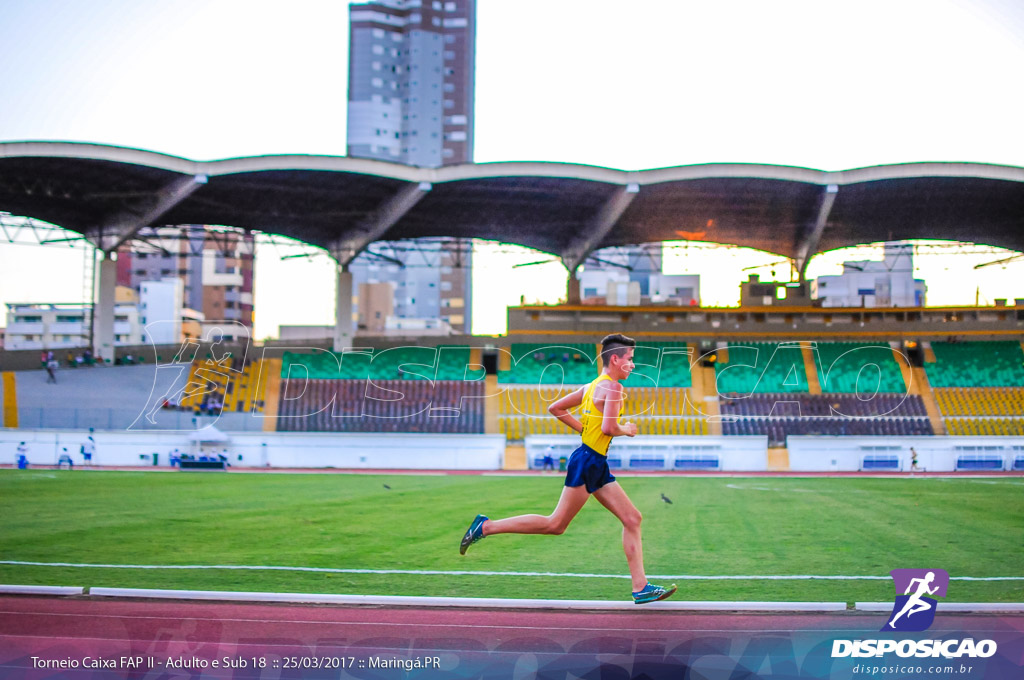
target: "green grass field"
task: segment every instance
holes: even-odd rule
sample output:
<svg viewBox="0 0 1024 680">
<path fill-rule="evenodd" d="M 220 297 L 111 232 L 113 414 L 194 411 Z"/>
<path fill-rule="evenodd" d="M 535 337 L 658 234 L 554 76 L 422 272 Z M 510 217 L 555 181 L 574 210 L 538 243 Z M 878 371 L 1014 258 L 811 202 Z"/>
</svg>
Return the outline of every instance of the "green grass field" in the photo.
<svg viewBox="0 0 1024 680">
<path fill-rule="evenodd" d="M 592 499 L 563 536 L 495 536 L 476 544 L 463 558 L 456 548 L 466 527 L 477 511 L 496 517 L 532 512 L 549 513 L 561 490 L 561 476 L 255 474 L 2 470 L 0 474 L 0 560 L 100 564 L 169 565 L 258 565 L 370 569 L 627 574 L 618 521 Z M 1024 479 L 707 478 L 703 477 L 624 478 L 620 481 L 642 512 L 648 574 L 729 575 L 887 575 L 892 568 L 944 567 L 953 577 L 1024 576 Z M 626 578 L 318 573 L 290 571 L 157 570 L 1 565 L 0 583 L 329 593 L 609 599 L 627 599 L 630 582 Z M 891 601 L 891 581 L 679 580 L 681 600 Z M 952 581 L 946 601 L 1024 601 L 1024 581 Z"/>
</svg>

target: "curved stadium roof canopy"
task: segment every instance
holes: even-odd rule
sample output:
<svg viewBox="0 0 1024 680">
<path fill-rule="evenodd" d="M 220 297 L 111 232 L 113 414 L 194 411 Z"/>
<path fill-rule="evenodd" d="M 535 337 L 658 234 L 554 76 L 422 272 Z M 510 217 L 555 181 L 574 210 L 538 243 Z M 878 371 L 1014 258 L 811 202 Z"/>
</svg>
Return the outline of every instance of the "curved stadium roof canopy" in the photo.
<svg viewBox="0 0 1024 680">
<path fill-rule="evenodd" d="M 0 211 L 37 218 L 85 235 L 104 250 L 111 250 L 146 225 L 214 224 L 280 234 L 327 249 L 345 264 L 372 241 L 444 236 L 486 239 L 517 244 L 559 255 L 572 272 L 595 249 L 666 240 L 698 240 L 753 247 L 795 259 L 801 272 L 813 253 L 868 242 L 904 239 L 941 239 L 976 242 L 1024 252 L 1024 168 L 970 163 L 913 163 L 830 172 L 794 167 L 745 164 L 708 164 L 631 172 L 583 165 L 531 162 L 479 164 L 427 169 L 354 158 L 299 155 L 250 157 L 201 162 L 136 149 L 65 142 L 0 142 Z"/>
</svg>

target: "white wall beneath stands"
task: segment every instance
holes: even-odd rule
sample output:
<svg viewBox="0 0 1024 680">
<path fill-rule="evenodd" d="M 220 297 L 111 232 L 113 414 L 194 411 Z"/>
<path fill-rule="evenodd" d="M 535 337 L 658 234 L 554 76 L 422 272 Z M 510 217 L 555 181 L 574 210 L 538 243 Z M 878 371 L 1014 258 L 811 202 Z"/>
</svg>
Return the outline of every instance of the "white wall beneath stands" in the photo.
<svg viewBox="0 0 1024 680">
<path fill-rule="evenodd" d="M 766 436 L 638 436 L 633 438 L 621 437 L 615 439 L 609 452 L 610 456 L 619 456 L 622 461 L 622 470 L 629 470 L 629 459 L 631 455 L 640 456 L 661 455 L 665 457 L 665 470 L 672 470 L 675 456 L 679 454 L 715 454 L 719 456 L 721 471 L 767 471 L 767 456 L 768 440 Z M 579 435 L 538 435 L 525 437 L 528 465 L 532 468 L 535 457 L 544 455 L 550 445 L 554 447 L 553 456 L 556 460 L 561 456 L 567 456 L 580 445 Z"/>
<path fill-rule="evenodd" d="M 917 452 L 919 467 L 930 472 L 954 471 L 958 455 L 973 453 L 994 453 L 1004 455 L 1004 469 L 1010 469 L 1015 455 L 1024 455 L 1024 448 L 1024 437 L 958 437 L 952 436 L 880 437 L 820 436 L 789 436 L 787 440 L 790 470 L 797 471 L 859 471 L 865 454 L 896 454 L 900 459 L 902 471 L 910 471 L 911 447 Z M 997 449 L 981 451 L 963 450 L 956 447 L 991 447 Z M 896 447 L 887 451 L 882 447 Z"/>
<path fill-rule="evenodd" d="M 375 434 L 322 433 L 231 433 L 229 442 L 203 445 L 204 452 L 215 455 L 225 449 L 231 465 L 241 467 L 363 468 L 410 469 L 495 470 L 503 468 L 505 435 Z M 189 442 L 187 432 L 112 431 L 95 433 L 96 449 L 92 464 L 102 466 L 125 466 L 152 465 L 154 453 L 161 467 L 169 464 L 169 452 L 176 448 L 182 453 L 197 452 L 197 447 Z M 55 465 L 66 447 L 76 466 L 84 463 L 79 448 L 89 433 L 83 430 L 24 430 L 0 429 L 0 464 L 14 464 L 19 442 L 26 441 L 29 465 Z"/>
</svg>

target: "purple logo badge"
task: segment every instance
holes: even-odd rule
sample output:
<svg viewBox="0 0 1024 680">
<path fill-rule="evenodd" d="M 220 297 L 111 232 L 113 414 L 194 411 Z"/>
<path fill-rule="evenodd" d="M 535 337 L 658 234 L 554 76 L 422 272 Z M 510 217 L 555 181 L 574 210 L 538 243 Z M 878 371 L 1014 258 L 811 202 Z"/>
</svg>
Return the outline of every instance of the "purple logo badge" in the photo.
<svg viewBox="0 0 1024 680">
<path fill-rule="evenodd" d="M 931 596 L 945 597 L 949 581 L 949 574 L 943 569 L 895 569 L 890 572 L 894 582 L 896 597 L 892 612 L 887 623 L 881 630 L 886 631 L 918 632 L 928 629 L 933 623 L 938 602 Z"/>
</svg>

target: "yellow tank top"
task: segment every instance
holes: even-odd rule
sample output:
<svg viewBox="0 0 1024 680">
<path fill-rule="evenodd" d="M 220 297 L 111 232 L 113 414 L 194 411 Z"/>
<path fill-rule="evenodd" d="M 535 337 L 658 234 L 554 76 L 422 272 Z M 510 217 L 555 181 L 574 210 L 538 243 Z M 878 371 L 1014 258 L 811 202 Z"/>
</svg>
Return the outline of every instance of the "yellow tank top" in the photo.
<svg viewBox="0 0 1024 680">
<path fill-rule="evenodd" d="M 584 394 L 580 409 L 581 418 L 580 419 L 583 426 L 582 437 L 582 443 L 599 453 L 606 456 L 612 437 L 602 432 L 601 427 L 603 415 L 594 403 L 593 397 L 596 386 L 603 380 L 612 380 L 607 374 L 602 374 L 588 386 Z"/>
</svg>

